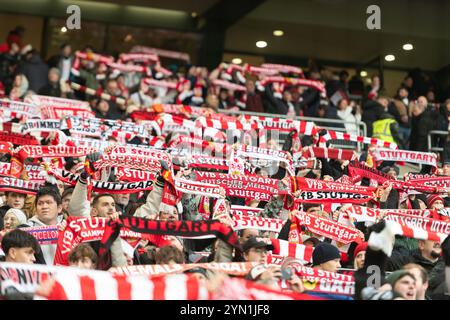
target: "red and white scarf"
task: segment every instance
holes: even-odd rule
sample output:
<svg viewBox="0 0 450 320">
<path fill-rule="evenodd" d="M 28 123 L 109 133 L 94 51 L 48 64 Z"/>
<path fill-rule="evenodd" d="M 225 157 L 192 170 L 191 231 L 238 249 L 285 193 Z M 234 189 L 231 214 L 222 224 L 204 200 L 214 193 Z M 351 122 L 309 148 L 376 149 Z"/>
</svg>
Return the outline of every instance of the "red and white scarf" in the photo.
<svg viewBox="0 0 450 320">
<path fill-rule="evenodd" d="M 269 201 L 273 195 L 280 194 L 286 194 L 289 192 L 280 189 L 279 186 L 280 180 L 255 176 L 248 176 L 234 175 L 219 173 L 195 171 L 195 181 L 204 182 L 218 185 L 224 188 L 226 192 L 226 195 L 233 197 L 248 198 L 264 201 Z"/>
<path fill-rule="evenodd" d="M 280 72 L 287 73 L 296 73 L 302 75 L 303 73 L 302 69 L 298 67 L 288 65 L 274 64 L 265 63 L 261 65 L 261 67 L 271 69 L 276 70 Z"/>
<path fill-rule="evenodd" d="M 230 211 L 232 215 L 240 215 L 250 217 L 256 217 L 265 209 L 254 207 L 241 206 L 235 205 L 231 205 L 231 211 Z"/>
<path fill-rule="evenodd" d="M 15 150 L 15 154 L 21 159 L 33 158 L 50 157 L 52 158 L 57 157 L 81 157 L 86 155 L 97 151 L 96 149 L 90 147 L 58 145 L 55 146 L 51 145 L 44 145 L 40 146 L 32 145 L 26 145 L 20 147 Z"/>
<path fill-rule="evenodd" d="M 321 235 L 328 238 L 340 243 L 347 244 L 353 242 L 360 242 L 364 240 L 364 236 L 361 231 L 355 228 L 336 222 L 332 220 L 321 217 L 317 215 L 304 212 L 297 212 L 296 216 L 297 220 L 298 227 L 302 226 L 306 226 L 310 232 Z"/>
<path fill-rule="evenodd" d="M 149 47 L 143 46 L 133 46 L 130 53 L 139 53 L 154 54 L 161 57 L 165 57 L 174 59 L 178 59 L 183 60 L 189 62 L 190 58 L 189 54 L 182 52 L 173 51 L 156 48 Z"/>
<path fill-rule="evenodd" d="M 208 300 L 211 296 L 206 288 L 195 276 L 186 274 L 170 275 L 163 277 L 151 277 L 142 275 L 126 276 L 118 275 L 105 271 L 92 271 L 84 275 L 68 273 L 57 273 L 54 278 L 56 282 L 46 296 L 39 296 L 40 299 L 55 300 Z"/>
<path fill-rule="evenodd" d="M 324 158 L 329 159 L 350 160 L 348 161 L 354 160 L 357 158 L 353 150 L 330 148 L 312 147 L 308 147 L 302 151 L 302 156 L 306 158 Z"/>
<path fill-rule="evenodd" d="M 248 228 L 259 230 L 275 232 L 279 233 L 284 225 L 285 220 L 271 218 L 255 217 L 247 216 L 243 215 L 233 214 L 232 217 L 233 223 L 232 228 L 235 230 L 240 230 Z"/>
<path fill-rule="evenodd" d="M 301 191 L 299 195 L 295 200 L 297 202 L 329 202 L 352 203 L 364 203 L 374 199 L 376 188 L 351 185 L 334 182 L 328 182 L 321 180 L 298 177 L 291 177 L 291 191 L 292 193 L 298 190 Z"/>
<path fill-rule="evenodd" d="M 159 61 L 159 58 L 157 54 L 143 53 L 121 53 L 119 56 L 119 61 L 123 62 L 132 61 L 130 60 L 135 61 L 144 62 L 151 61 L 155 62 Z"/>
<path fill-rule="evenodd" d="M 437 220 L 430 219 L 418 217 L 413 217 L 408 215 L 392 214 L 388 214 L 385 218 L 385 220 L 393 222 L 393 230 L 396 235 L 401 235 L 405 237 L 423 240 L 439 241 L 440 244 L 447 238 L 450 233 L 450 223 Z"/>
<path fill-rule="evenodd" d="M 320 137 L 320 143 L 324 143 L 330 140 L 343 140 L 375 145 L 379 147 L 387 148 L 397 150 L 398 146 L 394 143 L 385 141 L 380 139 L 368 137 L 354 135 L 341 132 L 332 131 L 328 129 L 326 134 Z"/>
<path fill-rule="evenodd" d="M 420 152 L 404 150 L 377 149 L 370 152 L 376 161 L 401 161 L 415 163 L 432 166 L 436 168 L 437 166 L 437 155 L 434 153 Z"/>
<path fill-rule="evenodd" d="M 289 242 L 284 240 L 276 239 L 271 238 L 271 242 L 275 250 L 272 250 L 272 254 L 281 256 L 286 257 L 291 257 L 302 260 L 304 264 L 312 262 L 312 254 L 314 250 L 314 247 L 310 247 L 299 243 Z"/>
<path fill-rule="evenodd" d="M 125 105 L 127 101 L 123 98 L 116 96 L 111 95 L 104 92 L 101 92 L 97 90 L 69 81 L 67 81 L 67 82 L 73 90 L 82 92 L 91 95 L 95 96 L 108 101 L 115 102 L 121 105 Z"/>
<path fill-rule="evenodd" d="M 41 188 L 41 184 L 36 182 L 19 179 L 11 177 L 5 177 L 7 176 L 3 177 L 0 177 L 0 191 L 9 191 L 26 194 L 35 195 L 40 188 Z"/>
<path fill-rule="evenodd" d="M 127 276 L 140 274 L 143 275 L 158 276 L 179 273 L 183 273 L 188 270 L 195 268 L 202 268 L 228 274 L 235 276 L 244 276 L 255 266 L 259 264 L 256 262 L 211 262 L 209 263 L 176 264 L 135 265 L 124 267 L 111 268 L 107 271 L 120 275 L 125 275 Z"/>
<path fill-rule="evenodd" d="M 119 181 L 132 182 L 136 182 L 152 180 L 153 182 L 156 178 L 156 173 L 154 172 L 138 170 L 129 168 L 117 167 L 115 169 L 115 175 Z"/>
</svg>

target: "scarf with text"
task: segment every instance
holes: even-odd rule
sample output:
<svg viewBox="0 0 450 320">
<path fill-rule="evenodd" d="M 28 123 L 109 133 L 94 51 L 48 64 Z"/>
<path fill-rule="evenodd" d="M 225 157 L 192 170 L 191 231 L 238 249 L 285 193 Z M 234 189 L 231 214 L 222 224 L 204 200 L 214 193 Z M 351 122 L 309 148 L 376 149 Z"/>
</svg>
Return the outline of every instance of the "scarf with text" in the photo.
<svg viewBox="0 0 450 320">
<path fill-rule="evenodd" d="M 399 181 L 394 179 L 388 175 L 378 170 L 369 167 L 359 162 L 353 161 L 348 166 L 348 171 L 354 182 L 361 178 L 367 178 L 371 180 L 371 181 L 375 181 L 379 184 L 383 185 L 387 183 L 393 183 L 393 188 L 397 189 L 406 190 L 414 190 L 419 192 L 428 193 L 438 193 L 445 192 L 443 186 L 439 186 L 426 185 L 427 179 L 415 181 Z"/>
<path fill-rule="evenodd" d="M 262 208 L 252 207 L 243 206 L 235 205 L 231 205 L 231 209 L 230 213 L 233 215 L 240 215 L 250 217 L 257 217 L 263 210 Z"/>
<path fill-rule="evenodd" d="M 289 191 L 280 189 L 280 180 L 255 176 L 249 176 L 235 175 L 220 173 L 196 171 L 192 173 L 195 174 L 195 181 L 204 182 L 218 185 L 224 188 L 227 196 L 254 199 L 262 201 L 269 201 L 273 195 L 282 194 L 287 194 Z"/>
<path fill-rule="evenodd" d="M 132 182 L 127 183 L 115 182 L 107 182 L 103 181 L 91 180 L 93 192 L 104 193 L 122 194 L 131 193 L 136 193 L 147 190 L 152 190 L 153 188 L 154 181 L 150 180 L 146 181 Z M 50 166 L 48 170 L 49 174 L 54 176 L 56 179 L 60 180 L 65 183 L 70 185 L 75 186 L 79 178 L 79 175 L 71 173 L 72 172 L 66 170 L 55 168 Z"/>
<path fill-rule="evenodd" d="M 8 191 L 26 194 L 33 195 L 35 195 L 40 188 L 42 184 L 32 181 L 28 181 L 16 178 L 3 176 L 5 177 L 0 177 L 0 191 Z"/>
<path fill-rule="evenodd" d="M 374 149 L 371 153 L 375 161 L 396 161 L 416 163 L 424 165 L 430 165 L 436 169 L 437 165 L 437 155 L 433 153 L 421 152 L 402 150 L 378 149 Z"/>
<path fill-rule="evenodd" d="M 220 193 L 219 187 L 218 185 L 201 182 L 189 180 L 181 178 L 176 178 L 175 183 L 176 189 L 180 192 L 188 194 L 198 195 L 202 195 L 207 197 L 220 198 L 224 198 Z"/>
<path fill-rule="evenodd" d="M 68 129 L 72 132 L 82 135 L 87 135 L 99 137 L 110 137 L 108 136 L 117 137 L 120 133 L 126 135 L 129 139 L 134 136 L 138 136 L 144 138 L 148 137 L 148 133 L 145 127 L 132 122 L 128 122 L 120 120 L 114 120 L 94 118 L 92 119 L 85 119 L 78 117 L 66 117 L 61 124 L 61 129 Z"/>
<path fill-rule="evenodd" d="M 109 219 L 95 217 L 91 218 L 69 217 L 68 216 L 66 228 L 62 231 L 57 231 L 57 227 L 49 228 L 47 232 L 33 229 L 29 230 L 30 233 L 38 235 L 41 243 L 55 243 L 54 235 L 56 231 L 58 234 L 56 241 L 57 245 L 56 253 L 54 263 L 56 265 L 68 265 L 68 257 L 71 251 L 79 244 L 84 242 L 97 241 L 102 240 L 107 229 Z M 160 235 L 155 235 L 137 232 L 136 231 L 124 229 L 120 231 L 119 237 L 126 239 L 135 245 L 138 239 L 144 239 L 149 241 L 159 247 L 171 244 L 170 240 Z"/>
<path fill-rule="evenodd" d="M 264 68 L 276 70 L 283 73 L 295 73 L 301 75 L 303 74 L 303 72 L 301 68 L 293 66 L 287 65 L 277 64 L 265 63 L 260 66 Z"/>
<path fill-rule="evenodd" d="M 314 123 L 309 121 L 302 121 L 289 119 L 260 116 L 242 115 L 241 119 L 248 121 L 255 122 L 261 124 L 263 129 L 268 130 L 275 130 L 287 132 L 294 130 L 298 132 L 298 134 L 308 135 L 315 136 L 318 130 Z"/>
<path fill-rule="evenodd" d="M 232 219 L 233 223 L 232 228 L 235 230 L 240 230 L 250 228 L 258 230 L 275 232 L 279 233 L 284 225 L 285 220 L 271 218 L 255 217 L 248 216 L 236 214 L 232 214 Z"/>
<path fill-rule="evenodd" d="M 146 234 L 179 236 L 189 238 L 207 238 L 216 237 L 241 251 L 242 249 L 237 234 L 228 226 L 216 220 L 186 221 L 170 221 L 150 220 L 142 218 L 121 216 L 117 221 L 108 221 L 104 235 L 101 241 L 101 245 L 99 253 L 100 261 L 105 258 L 105 254 L 109 251 L 113 241 L 119 236 L 119 233 L 122 228 L 136 232 Z"/>
<path fill-rule="evenodd" d="M 320 216 L 314 214 L 303 212 L 297 212 L 296 216 L 297 222 L 298 227 L 304 226 L 311 232 L 325 237 L 340 243 L 347 244 L 352 242 L 356 242 L 358 243 L 364 240 L 364 236 L 361 231 L 353 227 L 348 226 Z"/>
<path fill-rule="evenodd" d="M 256 262 L 213 262 L 209 263 L 178 264 L 136 265 L 124 267 L 112 268 L 107 271 L 121 275 L 133 275 L 140 274 L 153 276 L 157 276 L 178 273 L 183 273 L 188 270 L 195 268 L 201 268 L 221 272 L 235 276 L 244 276 L 255 266 L 259 264 Z"/>
<path fill-rule="evenodd" d="M 15 152 L 20 159 L 24 160 L 28 158 L 32 158 L 51 157 L 51 158 L 58 157 L 81 157 L 97 151 L 95 148 L 86 147 L 59 145 L 54 146 L 52 145 L 24 145 L 16 149 Z"/>
<path fill-rule="evenodd" d="M 393 230 L 394 234 L 415 239 L 437 241 L 441 243 L 447 238 L 450 233 L 450 223 L 437 220 L 419 217 L 414 217 L 409 215 L 393 214 L 389 214 L 383 219 L 392 222 Z"/>
<path fill-rule="evenodd" d="M 384 217 L 389 214 L 398 215 L 405 215 L 413 217 L 431 218 L 434 219 L 441 220 L 441 215 L 436 210 L 428 209 L 382 209 L 370 208 L 362 206 L 353 205 L 345 211 L 350 217 L 352 221 L 359 222 L 364 222 L 368 221 L 375 222 L 379 221 L 379 219 Z"/>
<path fill-rule="evenodd" d="M 292 86 L 302 86 L 314 88 L 324 94 L 326 92 L 324 83 L 323 83 L 319 81 L 306 79 L 297 78 L 293 78 L 277 76 L 273 76 L 271 77 L 267 77 L 261 81 L 261 85 L 265 86 L 270 83 L 278 83 L 287 85 Z"/>
<path fill-rule="evenodd" d="M 115 175 L 119 181 L 130 182 L 136 182 L 152 180 L 153 182 L 157 177 L 157 176 L 155 172 L 139 170 L 129 168 L 117 167 L 115 169 Z"/>
<path fill-rule="evenodd" d="M 300 193 L 295 199 L 296 202 L 332 202 L 355 203 L 365 203 L 375 198 L 375 194 L 376 188 L 351 185 L 334 182 L 327 182 L 322 180 L 297 177 L 291 177 L 291 192 L 301 191 Z"/>
</svg>

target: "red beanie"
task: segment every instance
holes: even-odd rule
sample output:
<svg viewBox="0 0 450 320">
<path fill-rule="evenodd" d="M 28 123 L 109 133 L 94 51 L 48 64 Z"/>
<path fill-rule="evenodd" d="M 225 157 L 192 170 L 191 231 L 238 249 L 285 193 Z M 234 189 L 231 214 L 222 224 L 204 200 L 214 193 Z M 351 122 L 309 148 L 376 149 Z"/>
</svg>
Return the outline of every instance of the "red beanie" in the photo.
<svg viewBox="0 0 450 320">
<path fill-rule="evenodd" d="M 430 209 L 434 203 L 439 200 L 441 200 L 443 203 L 444 201 L 442 197 L 438 195 L 433 194 L 429 196 L 428 196 L 427 200 L 427 204 Z"/>
<path fill-rule="evenodd" d="M 367 242 L 363 242 L 359 244 L 358 244 L 355 249 L 354 252 L 353 256 L 355 257 L 357 256 L 359 252 L 364 251 L 366 251 L 368 246 L 368 243 Z"/>
</svg>

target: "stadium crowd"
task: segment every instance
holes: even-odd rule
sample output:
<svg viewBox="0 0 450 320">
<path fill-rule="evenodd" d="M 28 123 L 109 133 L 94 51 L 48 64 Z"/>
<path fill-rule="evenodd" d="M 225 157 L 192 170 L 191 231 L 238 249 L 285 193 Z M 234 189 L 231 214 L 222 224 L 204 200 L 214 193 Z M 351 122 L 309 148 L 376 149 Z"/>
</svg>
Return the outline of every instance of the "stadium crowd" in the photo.
<svg viewBox="0 0 450 320">
<path fill-rule="evenodd" d="M 445 150 L 439 154 L 428 151 L 428 133 L 432 130 L 449 130 L 450 100 L 429 77 L 416 69 L 406 77 L 393 98 L 384 95 L 379 76 L 374 75 L 368 88 L 357 74 L 350 79 L 347 70 L 336 74 L 311 62 L 305 71 L 295 66 L 268 64 L 257 66 L 223 63 L 213 70 L 189 64 L 181 53 L 145 47 L 111 56 L 87 46 L 77 51 L 66 43 L 60 46 L 60 53 L 44 61 L 37 51 L 22 42 L 24 29 L 17 26 L 0 46 L 0 258 L 0 296 L 4 299 L 146 299 L 282 299 L 319 299 L 412 300 L 449 299 L 450 285 L 450 156 L 447 136 L 435 142 Z M 151 281 L 156 289 L 158 281 L 168 283 L 187 296 L 168 290 L 146 295 Z M 118 294 L 91 284 L 115 280 Z M 348 134 L 326 129 L 326 119 L 344 120 L 334 125 Z M 333 141 L 345 141 L 351 149 L 334 148 Z M 361 136 L 359 122 L 367 124 L 366 137 Z M 297 120 L 296 116 L 315 117 L 315 122 Z M 66 289 L 79 281 L 80 293 Z M 173 62 L 166 70 L 161 60 Z M 41 276 L 33 277 L 32 271 L 39 271 Z"/>
</svg>

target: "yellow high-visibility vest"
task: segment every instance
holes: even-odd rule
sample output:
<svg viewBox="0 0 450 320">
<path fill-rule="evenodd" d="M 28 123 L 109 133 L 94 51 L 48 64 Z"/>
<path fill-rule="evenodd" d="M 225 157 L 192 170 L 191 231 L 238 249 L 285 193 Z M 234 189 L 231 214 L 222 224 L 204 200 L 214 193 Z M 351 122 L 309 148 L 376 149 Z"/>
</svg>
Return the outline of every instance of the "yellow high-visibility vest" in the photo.
<svg viewBox="0 0 450 320">
<path fill-rule="evenodd" d="M 391 132 L 390 126 L 392 123 L 396 123 L 396 120 L 388 118 L 389 119 L 384 119 L 378 120 L 373 123 L 373 132 L 372 137 L 380 139 L 389 142 L 395 142 Z"/>
</svg>

